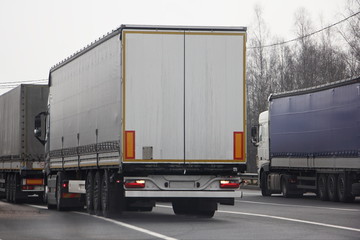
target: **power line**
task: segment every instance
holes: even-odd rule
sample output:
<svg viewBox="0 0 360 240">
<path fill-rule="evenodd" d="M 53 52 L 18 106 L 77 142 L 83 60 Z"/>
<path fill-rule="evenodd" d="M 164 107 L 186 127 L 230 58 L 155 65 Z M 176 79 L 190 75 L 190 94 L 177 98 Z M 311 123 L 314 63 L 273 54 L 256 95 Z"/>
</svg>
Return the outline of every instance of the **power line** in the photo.
<svg viewBox="0 0 360 240">
<path fill-rule="evenodd" d="M 247 49 L 255 49 L 272 47 L 286 44 L 292 42 L 300 40 L 304 38 L 306 38 L 316 34 L 325 30 L 333 27 L 359 14 L 360 12 L 360 11 L 358 12 L 353 14 L 335 23 L 321 29 L 311 33 L 305 35 L 300 37 L 285 41 L 279 43 L 275 43 L 267 45 L 255 47 L 250 47 Z"/>
</svg>

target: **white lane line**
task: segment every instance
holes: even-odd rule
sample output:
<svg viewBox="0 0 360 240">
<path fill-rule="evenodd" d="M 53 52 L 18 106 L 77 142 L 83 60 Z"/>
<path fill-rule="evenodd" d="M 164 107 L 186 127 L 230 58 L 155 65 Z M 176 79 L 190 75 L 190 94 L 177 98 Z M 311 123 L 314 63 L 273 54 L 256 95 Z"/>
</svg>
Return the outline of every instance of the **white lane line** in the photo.
<svg viewBox="0 0 360 240">
<path fill-rule="evenodd" d="M 34 205 L 28 204 L 24 204 L 26 205 L 34 208 L 43 209 L 48 209 L 48 208 L 44 206 Z"/>
<path fill-rule="evenodd" d="M 171 208 L 172 210 L 172 206 L 164 205 L 162 205 L 156 204 L 156 207 L 169 208 Z"/>
<path fill-rule="evenodd" d="M 119 221 L 111 219 L 93 215 L 90 215 L 86 213 L 78 212 L 73 212 L 75 213 L 83 215 L 91 216 L 96 218 L 101 219 L 105 221 L 113 223 L 117 225 L 121 226 L 137 231 L 150 235 L 156 237 L 160 239 L 169 240 L 176 240 L 178 239 L 167 236 L 142 228 L 132 225 Z"/>
<path fill-rule="evenodd" d="M 254 201 L 238 200 L 234 200 L 237 202 L 249 203 L 254 204 L 268 205 L 275 206 L 282 206 L 295 207 L 310 208 L 323 209 L 332 210 L 347 211 L 360 212 L 360 210 L 359 209 L 355 209 L 339 208 L 322 207 L 312 206 L 299 205 L 287 204 L 280 204 L 274 203 L 258 202 Z"/>
<path fill-rule="evenodd" d="M 328 224 L 316 222 L 303 220 L 297 219 L 288 218 L 275 216 L 270 215 L 258 214 L 242 212 L 224 211 L 218 211 L 219 213 L 223 213 L 241 215 L 252 216 L 259 217 L 275 219 L 287 221 L 302 223 L 308 224 L 315 225 L 332 228 L 338 229 L 345 230 L 360 232 L 360 229 L 355 228 L 347 227 L 336 225 Z"/>
<path fill-rule="evenodd" d="M 149 230 L 132 225 L 119 221 L 111 219 L 93 215 L 90 215 L 86 213 L 80 212 L 72 212 L 75 213 L 83 215 L 90 216 L 100 219 L 101 219 L 105 221 L 113 223 L 117 225 L 121 226 L 137 231 L 150 235 L 156 237 L 160 239 L 169 240 L 178 240 L 175 238 L 169 237 L 162 234 L 157 233 Z M 27 204 L 29 206 L 40 209 L 47 209 L 47 207 L 35 205 L 31 205 Z"/>
<path fill-rule="evenodd" d="M 282 220 L 287 221 L 296 222 L 314 225 L 339 229 L 353 231 L 360 232 L 360 229 L 353 228 L 336 225 L 322 223 L 310 221 L 282 217 L 267 215 L 261 214 L 247 213 L 243 212 L 225 211 L 219 210 L 216 212 L 223 213 L 231 214 L 242 215 L 251 216 L 267 218 Z M 157 207 L 168 208 L 172 208 L 171 206 L 163 205 L 156 205 Z"/>
</svg>

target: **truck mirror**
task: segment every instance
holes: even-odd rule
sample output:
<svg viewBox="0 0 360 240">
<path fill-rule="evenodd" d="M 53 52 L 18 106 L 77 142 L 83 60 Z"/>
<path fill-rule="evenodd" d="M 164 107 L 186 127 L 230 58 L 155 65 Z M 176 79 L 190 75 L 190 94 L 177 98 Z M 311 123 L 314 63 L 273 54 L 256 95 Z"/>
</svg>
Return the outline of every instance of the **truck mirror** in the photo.
<svg viewBox="0 0 360 240">
<path fill-rule="evenodd" d="M 41 137 L 41 115 L 37 115 L 36 117 L 35 115 L 35 124 L 34 133 L 35 137 Z"/>
<path fill-rule="evenodd" d="M 37 137 L 41 137 L 41 129 L 34 129 L 34 136 Z"/>
<path fill-rule="evenodd" d="M 253 126 L 251 129 L 251 134 L 252 138 L 256 138 L 257 136 L 257 126 Z"/>
<path fill-rule="evenodd" d="M 35 138 L 39 141 L 44 145 L 45 145 L 46 141 L 45 139 L 42 139 L 42 116 L 47 116 L 47 112 L 42 112 L 37 115 L 36 115 L 34 120 L 35 124 L 34 129 L 34 134 Z M 44 136 L 43 138 L 45 138 Z M 46 129 L 45 130 L 46 132 Z"/>
<path fill-rule="evenodd" d="M 252 144 L 256 147 L 258 146 L 258 139 L 257 132 L 258 126 L 253 126 L 251 129 L 251 140 Z"/>
</svg>

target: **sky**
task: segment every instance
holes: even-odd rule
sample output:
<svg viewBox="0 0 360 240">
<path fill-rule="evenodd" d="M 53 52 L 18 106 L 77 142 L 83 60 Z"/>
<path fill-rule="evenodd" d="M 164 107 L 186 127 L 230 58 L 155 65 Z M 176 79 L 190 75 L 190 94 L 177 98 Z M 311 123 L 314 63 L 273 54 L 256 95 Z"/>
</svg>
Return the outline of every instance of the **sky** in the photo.
<svg viewBox="0 0 360 240">
<path fill-rule="evenodd" d="M 294 13 L 301 8 L 305 8 L 314 22 L 313 26 L 316 30 L 346 17 L 345 6 L 347 0 L 193 0 L 68 0 L 0 0 L 0 95 L 12 88 L 4 88 L 4 83 L 34 80 L 47 79 L 50 68 L 57 63 L 76 52 L 100 37 L 123 24 L 162 25 L 207 26 L 243 26 L 248 27 L 249 33 L 254 22 L 254 9 L 256 5 L 260 6 L 263 12 L 263 16 L 270 33 L 286 40 L 296 37 L 294 26 Z"/>
</svg>

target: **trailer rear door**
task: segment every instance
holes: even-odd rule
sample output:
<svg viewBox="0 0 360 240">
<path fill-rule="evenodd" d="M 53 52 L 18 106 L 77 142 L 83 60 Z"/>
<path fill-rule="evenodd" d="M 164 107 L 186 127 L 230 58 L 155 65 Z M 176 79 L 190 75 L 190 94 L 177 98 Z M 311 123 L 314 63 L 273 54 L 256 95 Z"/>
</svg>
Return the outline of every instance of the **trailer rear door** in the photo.
<svg viewBox="0 0 360 240">
<path fill-rule="evenodd" d="M 185 39 L 185 142 L 186 161 L 194 162 L 211 162 L 242 161 L 245 159 L 244 126 L 245 117 L 244 78 L 244 35 L 240 33 L 228 32 L 186 32 Z"/>
<path fill-rule="evenodd" d="M 123 64 L 122 70 L 123 90 L 123 162 L 171 162 L 186 163 L 190 162 L 205 163 L 220 162 L 224 163 L 245 162 L 245 156 L 245 33 L 245 32 L 165 30 L 135 30 L 125 29 L 122 34 Z"/>
</svg>

